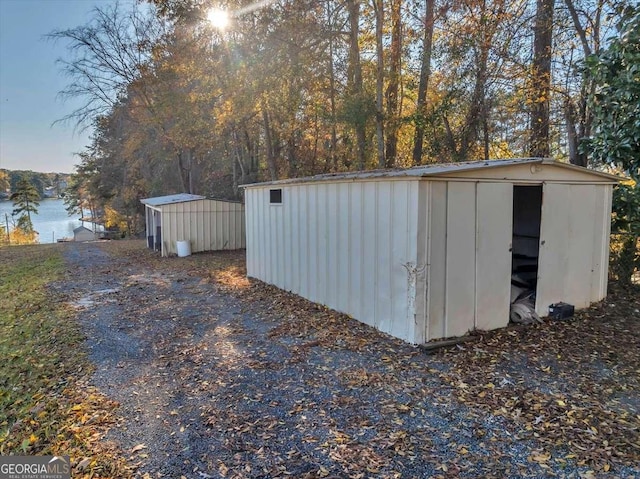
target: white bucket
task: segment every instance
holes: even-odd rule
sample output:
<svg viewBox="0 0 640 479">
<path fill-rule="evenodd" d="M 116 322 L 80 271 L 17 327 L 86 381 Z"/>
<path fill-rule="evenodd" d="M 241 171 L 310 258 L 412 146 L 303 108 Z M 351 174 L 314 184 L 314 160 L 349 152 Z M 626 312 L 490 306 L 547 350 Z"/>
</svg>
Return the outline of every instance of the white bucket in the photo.
<svg viewBox="0 0 640 479">
<path fill-rule="evenodd" d="M 176 243 L 177 253 L 178 257 L 184 257 L 189 256 L 191 255 L 191 251 L 190 242 L 188 241 L 177 241 Z"/>
</svg>

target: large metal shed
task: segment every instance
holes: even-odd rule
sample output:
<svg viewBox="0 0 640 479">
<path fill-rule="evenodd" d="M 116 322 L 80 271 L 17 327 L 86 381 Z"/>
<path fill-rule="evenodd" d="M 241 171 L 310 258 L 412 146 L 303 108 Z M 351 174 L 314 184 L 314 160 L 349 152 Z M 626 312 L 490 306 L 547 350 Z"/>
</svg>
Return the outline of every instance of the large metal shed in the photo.
<svg viewBox="0 0 640 479">
<path fill-rule="evenodd" d="M 489 330 L 506 326 L 509 320 L 511 284 L 514 273 L 522 269 L 535 281 L 535 308 L 540 317 L 548 316 L 551 303 L 566 302 L 581 308 L 606 297 L 612 189 L 617 180 L 615 176 L 547 159 L 518 159 L 431 165 L 406 169 L 337 174 L 246 185 L 247 274 L 347 314 L 386 333 L 417 345 L 438 338 L 461 336 L 474 329 Z"/>
<path fill-rule="evenodd" d="M 177 254 L 177 244 L 180 240 L 189 242 L 191 252 L 240 249 L 245 247 L 245 228 L 244 207 L 242 203 L 229 201 L 208 199 L 203 196 L 188 194 L 175 194 L 144 199 L 140 201 L 145 205 L 146 233 L 149 248 L 161 251 L 162 256 Z"/>
</svg>

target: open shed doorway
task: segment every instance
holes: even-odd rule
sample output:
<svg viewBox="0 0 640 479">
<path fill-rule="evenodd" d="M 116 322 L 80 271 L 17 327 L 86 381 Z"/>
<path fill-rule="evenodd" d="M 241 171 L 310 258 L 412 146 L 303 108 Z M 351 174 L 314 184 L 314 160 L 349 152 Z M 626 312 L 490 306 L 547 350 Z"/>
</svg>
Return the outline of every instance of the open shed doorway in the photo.
<svg viewBox="0 0 640 479">
<path fill-rule="evenodd" d="M 541 216 L 543 191 L 542 185 L 514 185 L 513 198 L 513 223 L 512 246 L 512 277 L 511 302 L 525 298 L 530 300 L 534 306 L 535 302 L 538 276 Z"/>
</svg>

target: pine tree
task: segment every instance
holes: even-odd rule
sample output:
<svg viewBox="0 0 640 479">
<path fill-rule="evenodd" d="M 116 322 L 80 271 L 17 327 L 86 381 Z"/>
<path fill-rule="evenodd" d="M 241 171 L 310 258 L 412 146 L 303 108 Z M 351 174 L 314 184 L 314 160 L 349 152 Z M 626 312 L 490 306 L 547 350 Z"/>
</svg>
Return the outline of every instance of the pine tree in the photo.
<svg viewBox="0 0 640 479">
<path fill-rule="evenodd" d="M 37 214 L 38 210 L 40 196 L 36 188 L 27 180 L 23 178 L 18 182 L 16 190 L 11 194 L 10 199 L 13 202 L 14 208 L 12 215 L 19 215 L 19 224 L 22 229 L 29 232 L 33 231 L 33 225 L 31 219 L 31 213 Z"/>
</svg>

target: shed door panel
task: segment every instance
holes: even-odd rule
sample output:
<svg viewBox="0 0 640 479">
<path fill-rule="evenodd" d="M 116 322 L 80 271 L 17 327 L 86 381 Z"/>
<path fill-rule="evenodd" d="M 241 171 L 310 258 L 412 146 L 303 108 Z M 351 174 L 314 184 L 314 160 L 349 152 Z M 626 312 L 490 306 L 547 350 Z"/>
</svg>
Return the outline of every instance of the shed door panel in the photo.
<svg viewBox="0 0 640 479">
<path fill-rule="evenodd" d="M 475 304 L 475 246 L 476 228 L 475 216 L 476 208 L 476 183 L 449 182 L 447 198 L 446 251 L 446 290 L 445 309 L 446 313 L 445 326 L 446 336 L 461 336 L 474 328 Z"/>
<path fill-rule="evenodd" d="M 593 276 L 597 268 L 593 268 L 594 229 L 603 226 L 594 219 L 599 187 L 595 185 L 580 185 L 552 184 L 544 184 L 543 197 L 536 310 L 540 316 L 548 316 L 548 305 L 561 301 L 572 304 L 579 308 L 587 306 L 590 301 Z"/>
<path fill-rule="evenodd" d="M 475 327 L 484 331 L 507 326 L 509 319 L 509 309 L 511 266 L 511 254 L 510 249 L 512 230 L 513 186 L 507 183 L 479 183 L 477 189 L 476 290 L 476 318 Z"/>
</svg>

